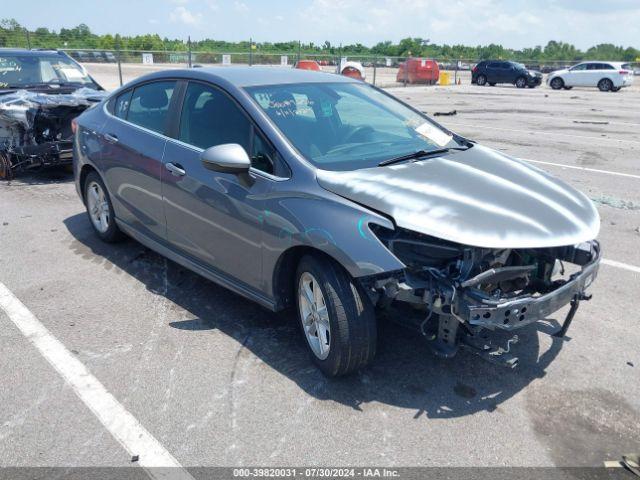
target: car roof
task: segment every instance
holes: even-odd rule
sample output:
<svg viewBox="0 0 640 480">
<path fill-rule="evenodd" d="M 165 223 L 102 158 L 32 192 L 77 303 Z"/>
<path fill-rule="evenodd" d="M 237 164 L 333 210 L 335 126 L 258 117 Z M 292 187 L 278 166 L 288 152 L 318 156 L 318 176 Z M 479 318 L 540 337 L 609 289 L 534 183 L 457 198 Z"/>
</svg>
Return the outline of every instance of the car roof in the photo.
<svg viewBox="0 0 640 480">
<path fill-rule="evenodd" d="M 593 63 L 600 63 L 609 64 L 615 66 L 619 66 L 627 63 L 631 63 L 629 61 L 625 62 L 626 61 L 615 61 L 595 60 L 585 60 L 576 64 L 576 65 Z"/>
<path fill-rule="evenodd" d="M 157 79 L 168 77 L 176 77 L 196 79 L 218 83 L 227 83 L 239 87 L 304 83 L 357 83 L 359 80 L 332 73 L 328 73 L 308 70 L 280 67 L 219 66 L 202 68 L 173 70 L 166 70 L 145 76 L 145 80 Z"/>
<path fill-rule="evenodd" d="M 47 49 L 33 49 L 31 50 L 19 48 L 0 48 L 0 54 L 10 55 L 31 56 L 54 55 L 65 55 L 62 51 Z"/>
</svg>

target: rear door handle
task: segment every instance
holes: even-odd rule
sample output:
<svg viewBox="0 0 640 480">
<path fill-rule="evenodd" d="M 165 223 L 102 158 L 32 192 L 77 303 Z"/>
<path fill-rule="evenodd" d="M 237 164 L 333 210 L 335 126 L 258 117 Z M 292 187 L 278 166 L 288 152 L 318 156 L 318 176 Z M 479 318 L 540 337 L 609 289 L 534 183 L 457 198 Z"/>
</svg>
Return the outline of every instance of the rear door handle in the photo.
<svg viewBox="0 0 640 480">
<path fill-rule="evenodd" d="M 106 133 L 104 135 L 105 140 L 106 140 L 110 143 L 117 143 L 118 141 L 117 135 Z"/>
<path fill-rule="evenodd" d="M 184 169 L 180 164 L 166 163 L 165 166 L 166 170 L 167 170 L 176 176 L 182 176 L 186 175 L 186 171 Z"/>
</svg>

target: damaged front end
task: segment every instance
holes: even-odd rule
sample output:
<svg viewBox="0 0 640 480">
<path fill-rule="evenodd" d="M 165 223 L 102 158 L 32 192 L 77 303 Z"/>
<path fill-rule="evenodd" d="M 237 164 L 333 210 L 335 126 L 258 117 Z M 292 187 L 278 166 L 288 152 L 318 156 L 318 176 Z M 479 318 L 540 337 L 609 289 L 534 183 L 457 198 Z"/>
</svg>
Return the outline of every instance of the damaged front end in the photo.
<svg viewBox="0 0 640 480">
<path fill-rule="evenodd" d="M 392 230 L 374 226 L 372 230 L 380 240 L 407 267 L 402 271 L 367 278 L 362 281 L 377 306 L 383 309 L 404 309 L 404 314 L 394 316 L 416 327 L 429 341 L 435 353 L 443 357 L 453 357 L 461 345 L 487 359 L 514 368 L 518 360 L 510 351 L 511 344 L 519 341 L 516 334 L 504 345 L 497 347 L 492 344 L 486 331 L 501 330 L 510 332 L 547 317 L 567 304 L 572 305 L 563 324 L 554 335 L 564 336 L 581 301 L 591 299 L 585 291 L 597 275 L 600 258 L 600 246 L 596 240 L 569 246 L 542 248 L 494 249 L 466 246 L 403 229 Z"/>
<path fill-rule="evenodd" d="M 70 164 L 72 160 L 72 120 L 104 97 L 104 93 L 90 88 L 81 88 L 64 93 L 60 92 L 45 93 L 37 91 L 20 90 L 0 95 L 0 179 L 11 179 L 15 173 L 25 170 L 54 165 Z"/>
</svg>

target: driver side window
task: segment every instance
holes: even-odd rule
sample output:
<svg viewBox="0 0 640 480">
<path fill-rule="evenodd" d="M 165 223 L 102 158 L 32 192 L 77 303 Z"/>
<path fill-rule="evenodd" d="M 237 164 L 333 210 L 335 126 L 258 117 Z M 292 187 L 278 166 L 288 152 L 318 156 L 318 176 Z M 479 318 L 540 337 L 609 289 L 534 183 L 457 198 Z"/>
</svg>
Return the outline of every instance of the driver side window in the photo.
<svg viewBox="0 0 640 480">
<path fill-rule="evenodd" d="M 196 82 L 190 82 L 187 88 L 181 114 L 178 140 L 205 150 L 213 146 L 231 143 L 240 144 L 247 152 L 251 160 L 252 167 L 266 173 L 282 176 L 285 170 L 284 163 L 275 150 L 260 134 L 256 132 L 250 120 L 237 104 L 224 92 L 216 88 Z"/>
</svg>

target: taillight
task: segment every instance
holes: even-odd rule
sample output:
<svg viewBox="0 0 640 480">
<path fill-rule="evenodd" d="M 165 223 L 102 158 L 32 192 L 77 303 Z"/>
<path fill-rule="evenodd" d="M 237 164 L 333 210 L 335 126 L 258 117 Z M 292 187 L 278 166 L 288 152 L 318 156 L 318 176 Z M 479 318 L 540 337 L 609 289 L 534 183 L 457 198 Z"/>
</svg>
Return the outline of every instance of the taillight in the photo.
<svg viewBox="0 0 640 480">
<path fill-rule="evenodd" d="M 71 129 L 73 134 L 75 134 L 77 130 L 78 126 L 77 119 L 75 118 L 73 118 L 71 122 Z"/>
<path fill-rule="evenodd" d="M 476 72 L 478 67 L 476 66 L 474 66 L 472 70 L 473 74 L 474 73 Z"/>
<path fill-rule="evenodd" d="M 629 74 L 629 71 L 627 70 L 621 70 L 620 69 L 619 74 L 624 75 Z"/>
</svg>

